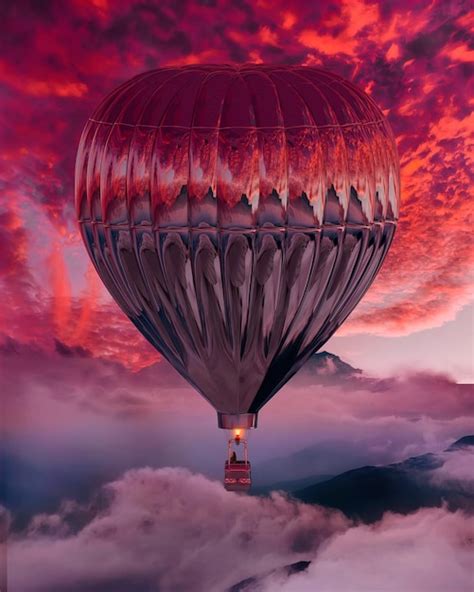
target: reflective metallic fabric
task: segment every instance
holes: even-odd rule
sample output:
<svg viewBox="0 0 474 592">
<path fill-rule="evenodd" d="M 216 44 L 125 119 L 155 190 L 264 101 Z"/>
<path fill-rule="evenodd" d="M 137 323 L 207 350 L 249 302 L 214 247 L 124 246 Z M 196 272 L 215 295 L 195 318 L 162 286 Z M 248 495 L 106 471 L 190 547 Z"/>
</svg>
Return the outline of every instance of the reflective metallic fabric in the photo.
<svg viewBox="0 0 474 592">
<path fill-rule="evenodd" d="M 329 338 L 355 307 L 377 274 L 393 238 L 399 206 L 399 166 L 395 145 L 387 122 L 373 101 L 354 85 L 326 71 L 300 66 L 198 66 L 164 68 L 137 76 L 107 97 L 84 127 L 76 161 L 76 208 L 84 242 L 99 274 L 115 300 L 141 332 L 222 415 L 256 413 Z"/>
</svg>

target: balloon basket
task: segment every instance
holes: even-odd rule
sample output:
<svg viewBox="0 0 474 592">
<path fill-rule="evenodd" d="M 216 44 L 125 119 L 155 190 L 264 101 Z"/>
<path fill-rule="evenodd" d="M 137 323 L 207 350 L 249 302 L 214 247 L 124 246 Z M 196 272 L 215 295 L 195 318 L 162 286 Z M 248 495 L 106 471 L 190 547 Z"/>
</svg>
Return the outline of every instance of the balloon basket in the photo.
<svg viewBox="0 0 474 592">
<path fill-rule="evenodd" d="M 226 490 L 237 492 L 248 492 L 251 486 L 251 464 L 248 457 L 248 444 L 246 439 L 241 433 L 233 434 L 228 441 L 228 454 L 224 469 L 224 486 Z M 243 458 L 239 460 L 237 456 L 236 446 L 242 447 Z"/>
</svg>

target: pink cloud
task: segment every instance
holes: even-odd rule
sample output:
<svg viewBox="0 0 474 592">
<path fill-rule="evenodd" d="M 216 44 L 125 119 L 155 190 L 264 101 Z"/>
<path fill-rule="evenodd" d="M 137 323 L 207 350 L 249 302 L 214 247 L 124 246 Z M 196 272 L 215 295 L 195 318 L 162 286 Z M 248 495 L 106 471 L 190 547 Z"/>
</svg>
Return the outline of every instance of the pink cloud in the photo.
<svg viewBox="0 0 474 592">
<path fill-rule="evenodd" d="M 316 552 L 319 546 L 336 533 L 347 528 L 348 522 L 339 513 L 296 503 L 276 494 L 270 499 L 242 496 L 227 493 L 221 485 L 182 469 L 141 469 L 128 472 L 121 479 L 106 486 L 103 493 L 105 504 L 103 510 L 91 509 L 85 525 L 78 528 L 76 518 L 81 516 L 80 508 L 65 507 L 56 515 L 38 516 L 32 521 L 27 536 L 12 539 L 9 546 L 9 575 L 12 589 L 40 592 L 89 587 L 90 590 L 131 589 L 161 590 L 215 591 L 225 589 L 254 572 L 264 572 L 293 560 L 298 560 Z"/>
<path fill-rule="evenodd" d="M 27 457 L 46 446 L 45 459 L 52 455 L 61 463 L 66 462 L 70 450 L 86 445 L 91 455 L 108 454 L 110 464 L 126 467 L 133 463 L 178 464 L 198 469 L 212 475 L 219 475 L 225 447 L 224 434 L 217 430 L 215 411 L 164 360 L 137 372 L 109 359 L 99 359 L 79 346 L 67 346 L 59 341 L 51 352 L 7 340 L 0 354 L 0 365 L 5 368 L 0 377 L 0 391 L 5 393 L 5 430 L 13 440 L 24 444 Z M 292 380 L 260 413 L 258 430 L 251 434 L 251 456 L 259 465 L 254 477 L 262 483 L 321 474 L 332 474 L 364 464 L 390 463 L 415 455 L 441 450 L 472 430 L 472 386 L 457 384 L 447 376 L 432 374 L 416 374 L 380 380 L 351 372 L 330 374 L 331 369 L 321 366 L 323 373 L 312 363 Z M 125 456 L 121 454 L 122 446 L 128 451 Z"/>
<path fill-rule="evenodd" d="M 449 513 L 442 509 L 426 509 L 405 517 L 389 514 L 373 527 L 359 526 L 348 530 L 330 541 L 312 563 L 306 573 L 293 576 L 286 581 L 269 579 L 261 592 L 329 592 L 333 590 L 340 592 L 362 591 L 367 592 L 398 592 L 402 590 L 441 592 L 452 590 L 459 592 L 469 592 L 472 584 L 472 538 L 469 534 L 474 526 L 474 520 L 460 513 Z"/>
<path fill-rule="evenodd" d="M 371 526 L 352 525 L 340 513 L 292 501 L 279 494 L 266 498 L 249 497 L 226 492 L 221 485 L 182 469 L 145 469 L 128 472 L 118 480 L 106 485 L 100 495 L 87 506 L 65 501 L 57 513 L 36 515 L 26 532 L 12 535 L 9 546 L 9 582 L 12 588 L 28 592 L 55 592 L 61 590 L 119 591 L 135 589 L 165 592 L 178 590 L 219 592 L 249 577 L 257 577 L 251 590 L 268 592 L 347 591 L 361 590 L 365 592 L 419 590 L 468 592 L 472 579 L 472 536 L 473 518 L 459 512 L 451 513 L 443 508 L 421 510 L 408 516 L 386 514 L 381 521 Z M 273 571 L 300 560 L 312 561 L 306 573 L 289 577 Z"/>
<path fill-rule="evenodd" d="M 443 454 L 442 457 L 444 462 L 441 467 L 434 471 L 432 478 L 433 484 L 448 486 L 454 488 L 459 488 L 474 497 L 474 474 L 473 470 L 474 462 L 474 451 L 472 447 L 467 447 L 458 451 L 454 454 L 450 451 Z"/>
</svg>

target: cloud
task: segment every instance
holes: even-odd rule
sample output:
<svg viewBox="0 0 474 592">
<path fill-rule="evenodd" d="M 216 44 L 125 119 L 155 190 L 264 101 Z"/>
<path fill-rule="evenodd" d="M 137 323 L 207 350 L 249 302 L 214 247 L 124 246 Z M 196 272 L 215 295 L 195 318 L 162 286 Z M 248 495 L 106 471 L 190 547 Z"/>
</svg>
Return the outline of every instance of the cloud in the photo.
<svg viewBox="0 0 474 592">
<path fill-rule="evenodd" d="M 35 516 L 26 532 L 11 536 L 9 543 L 9 573 L 11 589 L 26 592 L 122 591 L 136 589 L 145 592 L 170 592 L 175 590 L 220 592 L 245 579 L 256 577 L 249 591 L 282 592 L 317 591 L 361 592 L 417 590 L 468 592 L 471 583 L 473 519 L 459 513 L 449 513 L 445 508 L 422 510 L 407 516 L 389 514 L 373 526 L 352 525 L 337 512 L 295 502 L 278 494 L 265 499 L 226 493 L 221 485 L 183 469 L 132 470 L 109 484 L 86 506 L 67 501 L 55 514 Z M 299 561 L 312 561 L 306 573 L 283 577 L 281 567 Z M 278 576 L 265 576 L 275 570 Z"/>
<path fill-rule="evenodd" d="M 310 404 L 311 392 L 304 393 L 304 388 L 322 386 L 328 389 L 327 395 L 320 399 L 318 406 L 319 412 L 332 411 L 335 415 L 338 409 L 341 414 L 348 413 L 361 418 L 370 418 L 396 416 L 418 420 L 425 417 L 441 420 L 447 420 L 463 416 L 470 416 L 474 414 L 474 385 L 457 383 L 447 373 L 424 371 L 406 371 L 397 375 L 381 379 L 372 377 L 342 361 L 338 356 L 322 352 L 311 359 L 285 389 L 296 388 L 301 404 Z"/>
<path fill-rule="evenodd" d="M 6 365 L 6 372 L 2 373 L 0 381 L 2 392 L 6 393 L 5 400 L 7 411 L 14 412 L 34 408 L 38 403 L 45 408 L 51 406 L 68 407 L 71 414 L 80 410 L 100 416 L 132 418 L 165 408 L 169 410 L 179 408 L 178 393 L 187 388 L 187 384 L 168 363 L 158 363 L 139 372 L 132 372 L 120 363 L 104 359 L 94 358 L 91 352 L 82 346 L 70 346 L 58 340 L 54 340 L 54 349 L 47 353 L 40 347 L 21 344 L 5 337 L 0 344 L 0 358 Z M 10 431 L 14 426 L 5 426 Z M 170 390 L 174 391 L 174 396 L 170 394 Z"/>
<path fill-rule="evenodd" d="M 472 532 L 474 520 L 460 513 L 449 513 L 443 509 L 426 509 L 405 517 L 389 514 L 373 527 L 363 526 L 352 528 L 334 538 L 324 547 L 305 573 L 296 575 L 286 580 L 269 580 L 258 592 L 331 592 L 335 590 L 341 592 L 397 592 L 401 590 L 421 592 L 444 592 L 448 590 L 468 592 L 472 585 L 472 555 L 473 551 Z"/>
<path fill-rule="evenodd" d="M 57 515 L 36 516 L 25 535 L 11 538 L 9 546 L 9 562 L 10 584 L 12 590 L 43 592 L 91 590 L 98 592 L 139 589 L 143 591 L 221 591 L 256 571 L 265 572 L 284 564 L 314 555 L 321 544 L 348 527 L 348 523 L 340 514 L 297 503 L 275 494 L 271 499 L 246 497 L 226 492 L 221 485 L 182 469 L 140 469 L 126 473 L 121 479 L 106 486 L 92 516 L 78 527 L 77 515 L 81 508 L 63 507 Z"/>
<path fill-rule="evenodd" d="M 8 5 L 4 12 L 4 58 L 0 61 L 2 149 L 0 182 L 8 216 L 16 215 L 15 229 L 5 218 L 0 220 L 1 243 L 8 241 L 6 264 L 1 266 L 8 315 L 0 319 L 4 332 L 14 339 L 49 347 L 47 335 L 129 364 L 136 369 L 153 363 L 157 356 L 101 288 L 83 280 L 89 265 L 75 224 L 72 204 L 74 157 L 82 126 L 101 98 L 121 82 L 142 71 L 170 64 L 255 61 L 318 64 L 349 78 L 367 90 L 387 114 L 398 142 L 402 168 L 403 204 L 399 228 L 390 254 L 370 291 L 339 334 L 361 332 L 400 336 L 439 325 L 452 318 L 471 297 L 473 253 L 469 223 L 473 213 L 470 197 L 472 161 L 469 139 L 473 124 L 467 93 L 457 91 L 468 86 L 470 19 L 463 2 L 449 6 L 441 0 L 414 4 L 405 0 L 394 5 L 362 1 L 323 5 L 296 0 L 289 11 L 285 1 L 240 2 L 225 9 L 217 2 L 193 2 L 163 7 L 154 2 L 121 3 L 77 1 L 65 8 L 53 3 L 40 9 L 31 1 Z M 41 273 L 49 261 L 50 274 Z M 17 64 L 23 64 L 20 77 Z"/>
<path fill-rule="evenodd" d="M 45 351 L 42 347 L 23 344 L 0 334 L 0 358 L 6 369 L 1 378 L 2 389 L 11 403 L 22 397 L 25 405 L 35 403 L 35 399 L 27 394 L 39 389 L 43 392 L 42 405 L 49 399 L 66 402 L 102 415 L 126 414 L 134 408 L 148 414 L 152 409 L 169 409 L 182 398 L 170 393 L 186 391 L 191 400 L 200 400 L 199 396 L 175 370 L 164 359 L 135 372 L 120 363 L 109 359 L 106 351 L 104 358 L 96 358 L 90 350 L 80 345 L 69 345 L 57 339 L 53 341 L 51 351 Z M 384 418 L 404 418 L 411 421 L 419 421 L 425 418 L 442 421 L 471 416 L 474 412 L 473 385 L 456 383 L 449 375 L 432 372 L 410 372 L 383 379 L 374 378 L 351 366 L 332 354 L 324 352 L 315 355 L 262 412 L 262 416 L 271 408 L 277 417 L 285 413 L 293 421 L 287 421 L 291 426 L 304 409 L 321 417 L 342 419 L 350 417 L 359 420 L 367 421 Z M 289 398 L 295 403 L 288 407 Z"/>
<path fill-rule="evenodd" d="M 262 482 L 270 483 L 287 479 L 298 479 L 310 475 L 333 474 L 366 464 L 385 464 L 428 452 L 436 452 L 447 447 L 456 439 L 471 431 L 474 412 L 474 385 L 458 384 L 448 375 L 432 372 L 409 372 L 384 379 L 373 378 L 343 362 L 336 356 L 324 353 L 317 356 L 302 369 L 261 412 L 259 429 L 266 430 L 278 443 L 278 452 L 271 458 L 265 458 L 256 475 Z"/>
<path fill-rule="evenodd" d="M 5 369 L 0 376 L 0 391 L 5 393 L 6 433 L 15 446 L 11 451 L 51 477 L 52 468 L 58 472 L 54 480 L 58 495 L 62 492 L 61 479 L 79 484 L 81 472 L 74 475 L 74 457 L 86 473 L 95 475 L 99 469 L 106 475 L 145 463 L 158 466 L 179 464 L 215 476 L 220 475 L 225 445 L 223 434 L 216 428 L 215 411 L 164 360 L 134 373 L 118 362 L 96 358 L 85 347 L 56 341 L 53 351 L 45 352 L 42 348 L 6 340 L 0 350 L 0 364 Z M 318 356 L 261 411 L 258 429 L 252 435 L 250 444 L 256 479 L 260 484 L 321 474 L 333 474 L 362 465 L 395 462 L 406 457 L 444 449 L 456 439 L 471 431 L 473 386 L 457 384 L 447 376 L 436 374 L 412 374 L 380 380 L 372 378 L 329 354 Z M 24 484 L 23 470 L 17 474 L 13 465 L 11 479 Z"/>
<path fill-rule="evenodd" d="M 458 489 L 462 492 L 472 495 L 474 500 L 474 474 L 473 470 L 474 462 L 474 447 L 471 446 L 464 449 L 456 450 L 454 454 L 452 450 L 440 455 L 444 463 L 432 473 L 431 479 L 434 485 L 448 487 L 454 490 Z"/>
</svg>

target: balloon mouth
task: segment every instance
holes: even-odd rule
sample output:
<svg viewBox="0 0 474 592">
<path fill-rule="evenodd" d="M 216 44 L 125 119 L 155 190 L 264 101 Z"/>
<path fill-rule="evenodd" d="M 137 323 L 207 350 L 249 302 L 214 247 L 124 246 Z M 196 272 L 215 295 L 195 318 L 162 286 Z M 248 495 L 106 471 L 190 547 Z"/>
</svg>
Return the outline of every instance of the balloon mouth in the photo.
<svg viewBox="0 0 474 592">
<path fill-rule="evenodd" d="M 222 429 L 248 429 L 257 427 L 257 423 L 258 417 L 257 413 L 230 414 L 218 412 L 217 414 L 218 418 L 218 427 Z"/>
</svg>

